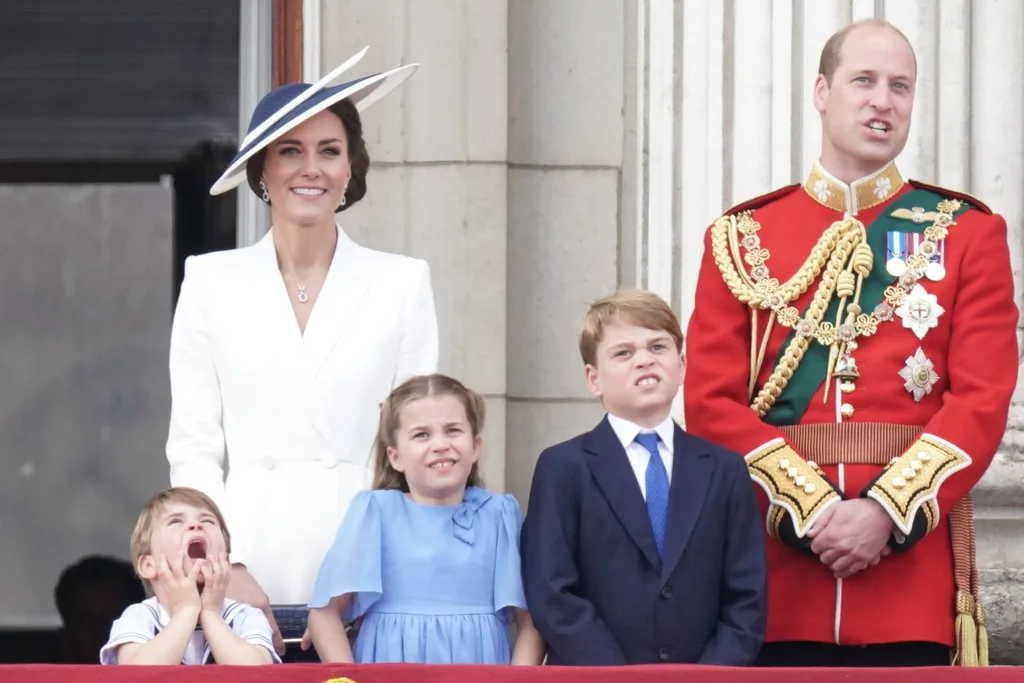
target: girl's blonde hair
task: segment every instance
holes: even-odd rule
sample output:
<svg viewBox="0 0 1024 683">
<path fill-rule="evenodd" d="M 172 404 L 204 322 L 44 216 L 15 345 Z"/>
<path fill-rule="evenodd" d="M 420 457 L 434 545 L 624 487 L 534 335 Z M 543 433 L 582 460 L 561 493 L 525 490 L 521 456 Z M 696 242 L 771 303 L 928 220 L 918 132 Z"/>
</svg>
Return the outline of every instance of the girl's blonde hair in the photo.
<svg viewBox="0 0 1024 683">
<path fill-rule="evenodd" d="M 433 374 L 413 377 L 394 389 L 381 405 L 379 428 L 374 447 L 374 474 L 373 489 L 396 489 L 409 493 L 408 484 L 405 475 L 393 468 L 387 450 L 396 447 L 396 435 L 400 426 L 401 415 L 408 403 L 428 397 L 454 396 L 461 402 L 465 410 L 472 437 L 476 439 L 482 434 L 485 418 L 485 403 L 483 397 L 453 378 L 442 374 Z M 473 464 L 466 486 L 482 487 L 483 483 L 479 471 L 479 463 Z"/>
</svg>

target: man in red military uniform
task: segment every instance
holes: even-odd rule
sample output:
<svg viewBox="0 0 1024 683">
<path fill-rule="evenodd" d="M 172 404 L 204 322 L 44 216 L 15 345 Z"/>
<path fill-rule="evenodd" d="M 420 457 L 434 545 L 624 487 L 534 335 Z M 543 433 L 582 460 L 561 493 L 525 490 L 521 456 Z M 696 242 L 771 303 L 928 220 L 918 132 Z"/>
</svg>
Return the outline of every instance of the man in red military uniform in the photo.
<svg viewBox="0 0 1024 683">
<path fill-rule="evenodd" d="M 687 430 L 744 454 L 765 513 L 769 551 L 769 624 L 760 664 L 768 666 L 898 666 L 988 663 L 984 618 L 978 603 L 970 493 L 991 463 L 1004 433 L 1017 370 L 1017 319 L 1005 221 L 972 197 L 903 179 L 893 162 L 908 140 L 917 64 L 909 41 L 891 25 L 871 20 L 852 25 L 830 38 L 823 51 L 813 97 L 823 128 L 822 153 L 805 181 L 733 208 L 709 228 L 689 333 L 685 407 Z"/>
</svg>

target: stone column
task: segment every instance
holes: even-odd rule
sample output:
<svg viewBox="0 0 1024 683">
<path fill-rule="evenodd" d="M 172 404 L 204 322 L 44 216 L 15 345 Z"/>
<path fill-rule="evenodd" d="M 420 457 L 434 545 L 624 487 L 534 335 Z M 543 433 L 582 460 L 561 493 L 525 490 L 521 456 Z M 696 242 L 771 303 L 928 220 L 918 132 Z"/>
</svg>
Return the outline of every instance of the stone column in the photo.
<svg viewBox="0 0 1024 683">
<path fill-rule="evenodd" d="M 939 10 L 945 10 L 939 32 L 939 58 L 964 75 L 958 95 L 955 88 L 957 81 L 942 75 L 942 94 L 945 106 L 938 109 L 938 146 L 936 153 L 940 161 L 949 154 L 962 161 L 944 164 L 968 168 L 968 189 L 1007 219 L 1016 282 L 1017 302 L 1021 308 L 1021 223 L 1024 218 L 1024 47 L 1019 36 L 1024 23 L 1024 3 L 994 0 L 976 0 L 972 2 L 942 2 Z M 1024 504 L 1024 385 L 1019 381 L 1002 450 L 976 492 L 978 552 L 984 603 L 989 618 L 993 657 L 1004 663 L 1024 664 L 1024 527 L 1021 523 Z M 954 30 L 947 45 L 945 28 L 952 22 L 971 27 L 959 41 Z M 967 131 L 952 127 L 967 120 Z M 943 119 L 948 113 L 952 116 L 948 127 Z"/>
<path fill-rule="evenodd" d="M 322 74 L 328 71 L 368 44 L 371 49 L 353 71 L 353 77 L 369 75 L 405 63 L 420 62 L 420 70 L 399 90 L 369 109 L 364 116 L 364 132 L 371 158 L 367 198 L 341 215 L 342 226 L 362 245 L 427 259 L 430 265 L 440 328 L 441 371 L 455 376 L 487 398 L 488 413 L 482 471 L 488 487 L 498 492 L 505 488 L 506 303 L 507 79 L 507 16 L 505 0 L 373 0 L 323 0 L 322 5 Z"/>
<path fill-rule="evenodd" d="M 535 461 L 542 449 L 594 426 L 604 412 L 587 390 L 576 341 L 579 323 L 588 303 L 616 289 L 620 278 L 620 216 L 624 133 L 624 30 L 627 0 L 589 0 L 584 11 L 578 3 L 543 0 L 517 0 L 508 3 L 509 15 L 508 340 L 508 485 L 525 506 Z"/>
</svg>

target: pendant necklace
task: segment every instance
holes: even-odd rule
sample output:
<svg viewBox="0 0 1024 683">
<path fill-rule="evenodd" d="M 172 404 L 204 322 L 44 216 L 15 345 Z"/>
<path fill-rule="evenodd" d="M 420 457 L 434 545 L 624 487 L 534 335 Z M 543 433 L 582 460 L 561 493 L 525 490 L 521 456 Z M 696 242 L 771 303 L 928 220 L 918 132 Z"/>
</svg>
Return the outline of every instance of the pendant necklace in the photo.
<svg viewBox="0 0 1024 683">
<path fill-rule="evenodd" d="M 301 285 L 297 285 L 298 293 L 297 299 L 301 303 L 307 303 L 309 298 L 306 289 L 305 285 L 299 284 Z"/>
</svg>

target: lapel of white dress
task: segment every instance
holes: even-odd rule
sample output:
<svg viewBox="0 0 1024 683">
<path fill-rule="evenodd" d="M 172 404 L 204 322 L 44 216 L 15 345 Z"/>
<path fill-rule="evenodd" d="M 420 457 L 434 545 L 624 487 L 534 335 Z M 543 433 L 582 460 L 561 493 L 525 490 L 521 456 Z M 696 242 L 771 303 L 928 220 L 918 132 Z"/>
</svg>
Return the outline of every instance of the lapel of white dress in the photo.
<svg viewBox="0 0 1024 683">
<path fill-rule="evenodd" d="M 339 233 L 339 243 L 322 291 L 307 322 L 305 333 L 300 332 L 289 294 L 279 268 L 271 229 L 255 246 L 257 277 L 253 279 L 259 283 L 254 293 L 263 323 L 260 327 L 267 350 L 267 362 L 276 364 L 284 381 L 282 389 L 289 392 L 311 424 L 328 444 L 335 443 L 316 376 L 324 353 L 317 329 L 321 324 L 317 319 L 330 319 L 330 301 L 325 301 L 323 294 L 338 267 L 342 239 Z"/>
<path fill-rule="evenodd" d="M 362 250 L 338 227 L 337 246 L 326 278 L 308 321 L 303 339 L 307 363 L 314 376 L 318 375 L 342 335 L 349 327 L 356 313 L 365 301 L 365 294 L 373 279 L 373 274 Z"/>
</svg>

